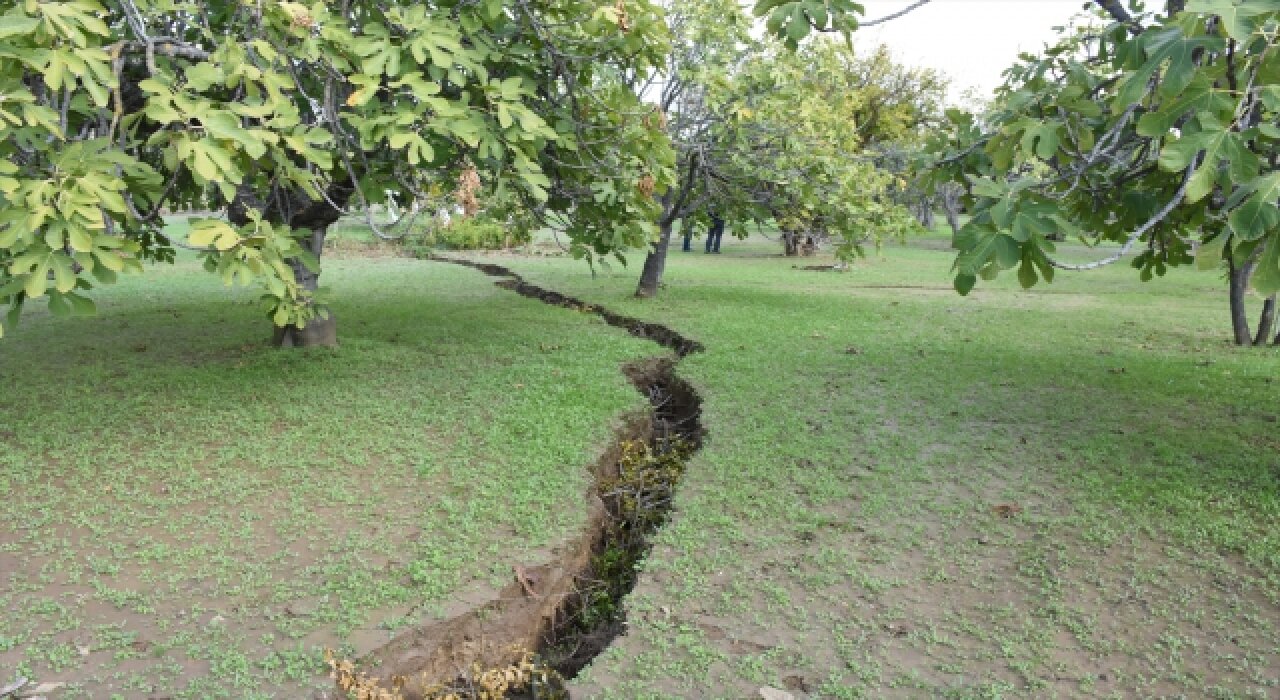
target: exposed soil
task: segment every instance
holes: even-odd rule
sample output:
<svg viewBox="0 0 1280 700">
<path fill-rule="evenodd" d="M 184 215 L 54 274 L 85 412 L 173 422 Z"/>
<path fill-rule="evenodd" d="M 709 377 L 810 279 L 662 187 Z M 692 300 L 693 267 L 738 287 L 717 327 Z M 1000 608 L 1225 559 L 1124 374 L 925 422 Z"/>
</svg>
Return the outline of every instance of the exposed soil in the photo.
<svg viewBox="0 0 1280 700">
<path fill-rule="evenodd" d="M 644 321 L 616 313 L 606 308 L 528 283 L 521 276 L 505 267 L 493 264 L 436 256 L 431 256 L 431 260 L 474 268 L 491 276 L 505 278 L 495 284 L 524 296 L 537 299 L 548 304 L 583 312 L 594 313 L 610 325 L 623 329 L 635 336 L 649 339 L 674 351 L 678 357 L 682 358 L 692 353 L 705 350 L 701 344 L 665 326 Z"/>
<path fill-rule="evenodd" d="M 477 668 L 500 668 L 519 661 L 527 650 L 536 652 L 541 661 L 566 678 L 573 678 L 625 630 L 624 596 L 635 586 L 636 564 L 650 552 L 650 536 L 667 521 L 673 495 L 686 461 L 702 444 L 701 400 L 693 388 L 674 374 L 679 359 L 704 347 L 668 327 L 635 319 L 529 283 L 516 273 L 498 265 L 434 256 L 433 260 L 470 267 L 500 279 L 496 285 L 548 304 L 597 315 L 611 325 L 672 350 L 675 356 L 653 358 L 625 366 L 623 372 L 652 405 L 649 413 L 627 416 L 594 466 L 593 483 L 586 497 L 589 513 L 584 531 L 556 551 L 552 560 L 537 566 L 514 568 L 511 582 L 494 598 L 457 617 L 410 630 L 365 657 L 361 663 L 388 688 L 400 684 L 403 696 L 411 700 L 427 696 L 431 689 L 450 684 Z M 536 697 L 567 697 L 567 692 L 558 687 Z"/>
</svg>

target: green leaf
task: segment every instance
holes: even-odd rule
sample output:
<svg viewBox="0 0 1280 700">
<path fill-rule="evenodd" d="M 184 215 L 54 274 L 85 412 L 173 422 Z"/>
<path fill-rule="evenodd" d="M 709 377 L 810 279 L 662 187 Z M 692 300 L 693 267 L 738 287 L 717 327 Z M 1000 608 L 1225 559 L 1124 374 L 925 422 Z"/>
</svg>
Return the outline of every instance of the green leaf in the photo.
<svg viewBox="0 0 1280 700">
<path fill-rule="evenodd" d="M 1264 297 L 1268 297 L 1280 291 L 1280 233 L 1271 235 L 1266 241 L 1264 249 L 1259 259 L 1252 278 L 1252 285 L 1257 292 Z"/>
<path fill-rule="evenodd" d="M 1018 280 L 1022 288 L 1029 289 L 1035 285 L 1038 281 L 1038 277 L 1034 265 L 1030 259 L 1024 258 L 1018 270 Z"/>
<path fill-rule="evenodd" d="M 200 219 L 192 222 L 188 239 L 190 245 L 198 247 L 211 247 L 219 251 L 229 250 L 241 242 L 241 238 L 238 232 L 231 226 L 227 222 L 215 219 Z"/>
<path fill-rule="evenodd" d="M 71 248 L 77 252 L 90 252 L 93 247 L 93 235 L 87 230 L 78 226 L 69 229 L 69 236 Z"/>
<path fill-rule="evenodd" d="M 74 293 L 65 295 L 65 297 L 71 304 L 73 314 L 81 316 L 90 316 L 96 314 L 96 305 L 92 300 L 86 297 Z"/>
<path fill-rule="evenodd" d="M 1220 16 L 1222 29 L 1232 38 L 1239 42 L 1246 42 L 1258 29 L 1267 15 L 1274 15 L 1277 9 L 1274 3 L 1269 0 L 1190 0 L 1184 9 L 1188 12 L 1195 13 L 1214 14 Z"/>
<path fill-rule="evenodd" d="M 1280 173 L 1273 173 L 1263 177 L 1252 187 L 1253 193 L 1229 214 L 1228 221 L 1233 232 L 1243 240 L 1254 240 L 1270 234 L 1280 229 L 1280 208 L 1275 204 L 1280 197 Z"/>
<path fill-rule="evenodd" d="M 1192 81 L 1196 68 L 1194 57 L 1199 49 L 1212 50 L 1220 47 L 1223 42 L 1217 38 L 1185 36 L 1181 27 L 1177 25 L 1158 30 L 1152 28 L 1134 40 L 1146 53 L 1146 60 L 1121 82 L 1113 101 L 1113 111 L 1117 113 L 1124 112 L 1130 105 L 1141 102 L 1148 94 L 1148 85 L 1154 76 L 1163 68 L 1158 93 L 1166 98 L 1180 94 Z"/>
<path fill-rule="evenodd" d="M 56 317 L 65 317 L 71 315 L 71 308 L 61 293 L 54 293 L 49 295 L 48 302 L 48 307 L 52 315 Z"/>
<path fill-rule="evenodd" d="M 975 285 L 977 280 L 975 275 L 966 273 L 960 273 L 955 276 L 953 284 L 956 291 L 961 295 L 968 295 Z"/>
<path fill-rule="evenodd" d="M 1022 257 L 1022 252 L 1018 243 L 1009 236 L 1004 234 L 997 234 L 994 239 L 993 243 L 994 253 L 994 260 L 1000 269 L 1009 269 L 1018 264 Z"/>
<path fill-rule="evenodd" d="M 1197 75 L 1185 91 L 1175 99 L 1161 104 L 1157 110 L 1144 114 L 1139 120 L 1137 130 L 1140 135 L 1156 138 L 1168 134 L 1176 123 L 1189 113 L 1205 112 L 1217 115 L 1225 114 L 1229 117 L 1238 102 L 1228 92 L 1214 88 L 1210 79 L 1204 75 Z"/>
<path fill-rule="evenodd" d="M 47 287 L 47 279 L 49 267 L 48 256 L 38 263 L 29 275 L 24 290 L 28 298 L 34 299 L 43 296 Z"/>
<path fill-rule="evenodd" d="M 220 83 L 226 78 L 219 67 L 211 63 L 205 62 L 193 65 L 186 69 L 185 76 L 188 88 L 197 92 L 201 92 L 216 84 Z"/>
<path fill-rule="evenodd" d="M 104 272 L 100 273 L 99 270 L 108 271 L 112 273 L 118 273 L 124 269 L 124 261 L 122 257 L 113 251 L 97 248 L 93 253 L 99 264 L 94 270 L 95 276 L 101 281 L 107 284 L 107 279 L 114 281 L 114 276 L 108 277 Z"/>
<path fill-rule="evenodd" d="M 1227 160 L 1229 174 L 1239 182 L 1252 177 L 1260 166 L 1257 156 L 1251 152 L 1240 134 L 1228 131 L 1219 124 L 1201 119 L 1205 126 L 1204 130 L 1186 135 L 1167 144 L 1159 156 L 1159 166 L 1166 171 L 1175 171 L 1187 169 L 1198 154 L 1203 151 L 1203 159 L 1188 185 L 1186 197 L 1189 203 L 1198 202 L 1211 192 L 1216 181 L 1220 160 Z"/>
<path fill-rule="evenodd" d="M 12 36 L 29 34 L 35 31 L 40 23 L 39 18 L 18 14 L 12 13 L 0 16 L 0 39 L 7 38 Z"/>
<path fill-rule="evenodd" d="M 64 254 L 56 253 L 50 256 L 51 265 L 54 275 L 55 287 L 59 293 L 65 294 L 75 288 L 77 278 L 73 268 L 71 259 Z"/>
</svg>

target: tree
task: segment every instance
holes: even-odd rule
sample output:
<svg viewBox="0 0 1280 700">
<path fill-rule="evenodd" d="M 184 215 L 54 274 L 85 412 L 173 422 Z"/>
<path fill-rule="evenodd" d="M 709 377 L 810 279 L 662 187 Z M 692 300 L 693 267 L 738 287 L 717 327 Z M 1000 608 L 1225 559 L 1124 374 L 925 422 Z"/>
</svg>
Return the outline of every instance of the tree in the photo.
<svg viewBox="0 0 1280 700">
<path fill-rule="evenodd" d="M 655 198 L 659 206 L 656 236 L 645 259 L 635 296 L 648 297 L 656 295 L 663 276 L 673 227 L 678 220 L 691 227 L 693 218 L 707 219 L 706 211 L 716 197 L 717 215 L 731 219 L 736 215 L 733 199 L 719 185 L 733 185 L 732 180 L 716 179 L 731 155 L 730 145 L 735 139 L 734 129 L 743 106 L 731 92 L 731 76 L 744 53 L 755 43 L 748 33 L 749 23 L 734 0 L 697 0 L 693 2 L 671 2 L 666 5 L 665 14 L 671 38 L 671 49 L 663 72 L 650 78 L 638 91 L 657 96 L 650 119 L 668 134 L 675 152 L 675 167 L 670 180 L 656 182 Z"/>
<path fill-rule="evenodd" d="M 935 165 L 941 178 L 964 184 L 972 218 L 957 237 L 955 289 L 967 294 L 977 282 L 1014 268 L 1024 287 L 1052 280 L 1056 270 L 1089 270 L 1120 261 L 1136 249 L 1132 264 L 1146 280 L 1182 264 L 1227 268 L 1234 341 L 1240 345 L 1266 343 L 1274 326 L 1276 293 L 1280 290 L 1280 175 L 1276 171 L 1280 134 L 1280 62 L 1276 30 L 1280 9 L 1273 0 L 1166 0 L 1160 12 L 1144 10 L 1139 2 L 1095 0 L 1096 20 L 1069 30 L 1041 56 L 1027 56 L 1011 70 L 994 109 L 982 123 L 961 112 L 951 112 L 952 128 Z M 1117 251 L 1093 262 L 1071 264 L 1056 259 L 1051 235 L 1072 235 L 1090 244 L 1117 243 Z M 1266 301 L 1255 333 L 1245 315 L 1245 293 L 1250 284 Z M 831 20 L 807 23 L 805 29 L 831 29 Z M 785 2 L 788 12 L 811 3 Z M 767 0 L 758 7 L 778 5 Z"/>
<path fill-rule="evenodd" d="M 585 0 L 483 0 L 478 2 L 378 0 L 177 3 L 173 0 L 24 2 L 0 4 L 0 286 L 0 302 L 9 304 L 11 326 L 25 303 L 46 297 L 53 313 L 92 312 L 89 290 L 152 261 L 172 260 L 177 247 L 193 247 L 227 283 L 257 281 L 281 345 L 331 343 L 336 335 L 318 283 L 320 253 L 328 226 L 353 204 L 367 211 L 390 196 L 406 203 L 434 186 L 454 188 L 465 202 L 490 189 L 518 196 L 544 216 L 560 218 L 580 256 L 601 255 L 651 238 L 653 210 L 645 185 L 669 168 L 670 152 L 661 131 L 643 122 L 638 97 L 626 87 L 628 76 L 649 72 L 662 57 L 666 32 L 659 13 L 647 0 L 619 1 L 612 7 Z M 225 212 L 226 218 L 197 219 L 186 242 L 172 240 L 161 230 L 165 208 L 197 204 Z"/>
<path fill-rule="evenodd" d="M 636 296 L 654 296 L 663 274 L 672 227 L 676 221 L 707 220 L 712 213 L 730 222 L 739 236 L 746 236 L 748 224 L 775 221 L 791 238 L 807 231 L 836 238 L 841 256 L 855 256 L 866 241 L 906 230 L 906 214 L 884 196 L 892 179 L 876 169 L 870 158 L 853 157 L 870 137 L 911 130 L 904 99 L 887 93 L 903 85 L 874 79 L 890 73 L 863 69 L 868 64 L 841 46 L 818 45 L 802 58 L 750 37 L 748 18 L 732 0 L 674 3 L 667 11 L 673 46 L 657 106 L 677 153 L 675 181 L 661 183 L 657 196 L 663 209 L 658 221 L 659 236 L 646 258 Z M 878 66 L 887 64 L 887 53 L 874 59 Z"/>
</svg>

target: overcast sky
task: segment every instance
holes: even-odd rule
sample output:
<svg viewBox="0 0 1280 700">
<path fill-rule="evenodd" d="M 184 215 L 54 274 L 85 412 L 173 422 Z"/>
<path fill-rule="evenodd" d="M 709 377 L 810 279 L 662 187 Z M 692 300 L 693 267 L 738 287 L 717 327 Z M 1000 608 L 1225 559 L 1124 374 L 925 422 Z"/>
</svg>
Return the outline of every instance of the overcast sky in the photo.
<svg viewBox="0 0 1280 700">
<path fill-rule="evenodd" d="M 880 43 L 886 44 L 901 63 L 935 68 L 946 73 L 952 80 L 951 98 L 955 100 L 968 88 L 978 88 L 984 96 L 1001 82 L 1000 73 L 1014 62 L 1019 51 L 1035 51 L 1055 36 L 1052 27 L 1061 25 L 1083 8 L 1083 0 L 933 0 L 928 4 L 882 25 L 858 30 L 854 35 L 855 47 L 865 51 Z M 911 0 L 858 0 L 867 8 L 863 19 L 870 22 L 912 4 Z"/>
</svg>

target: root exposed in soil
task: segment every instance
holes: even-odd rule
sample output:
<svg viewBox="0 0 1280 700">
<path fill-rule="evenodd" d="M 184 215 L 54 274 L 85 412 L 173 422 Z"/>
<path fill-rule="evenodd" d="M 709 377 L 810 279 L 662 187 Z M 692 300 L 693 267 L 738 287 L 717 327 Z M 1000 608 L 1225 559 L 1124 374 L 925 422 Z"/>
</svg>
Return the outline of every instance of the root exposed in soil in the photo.
<svg viewBox="0 0 1280 700">
<path fill-rule="evenodd" d="M 649 412 L 627 417 L 593 468 L 593 482 L 587 497 L 590 517 L 583 532 L 558 551 L 553 561 L 534 567 L 515 566 L 513 579 L 496 598 L 456 618 L 411 629 L 361 660 L 371 687 L 394 689 L 382 697 L 412 699 L 440 697 L 440 688 L 465 689 L 485 671 L 527 662 L 533 650 L 538 666 L 572 679 L 625 630 L 624 596 L 635 587 L 637 564 L 651 551 L 650 536 L 668 520 L 674 494 L 689 458 L 702 446 L 701 401 L 693 387 L 674 374 L 679 359 L 704 349 L 702 345 L 663 325 L 641 321 L 526 282 L 521 276 L 499 265 L 433 256 L 433 260 L 470 267 L 500 279 L 496 285 L 545 303 L 599 316 L 607 323 L 672 350 L 675 354 L 628 364 L 622 371 L 652 406 Z M 552 694 L 531 691 L 509 693 L 510 698 L 563 698 L 563 690 L 557 687 Z"/>
</svg>

